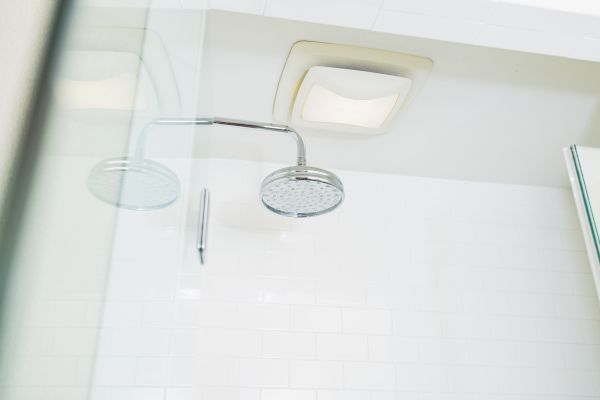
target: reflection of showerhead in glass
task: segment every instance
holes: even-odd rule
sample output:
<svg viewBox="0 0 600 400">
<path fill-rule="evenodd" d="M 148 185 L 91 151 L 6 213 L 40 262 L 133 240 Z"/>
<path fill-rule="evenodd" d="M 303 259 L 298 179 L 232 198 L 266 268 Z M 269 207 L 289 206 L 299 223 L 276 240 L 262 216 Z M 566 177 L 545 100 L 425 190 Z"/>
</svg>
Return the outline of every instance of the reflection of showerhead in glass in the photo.
<svg viewBox="0 0 600 400">
<path fill-rule="evenodd" d="M 88 186 L 94 195 L 104 201 L 122 208 L 138 210 L 149 210 L 161 208 L 169 205 L 175 201 L 179 194 L 179 181 L 175 173 L 168 168 L 161 164 L 150 160 L 130 158 L 115 158 L 102 161 L 93 168 L 88 179 Z"/>
</svg>

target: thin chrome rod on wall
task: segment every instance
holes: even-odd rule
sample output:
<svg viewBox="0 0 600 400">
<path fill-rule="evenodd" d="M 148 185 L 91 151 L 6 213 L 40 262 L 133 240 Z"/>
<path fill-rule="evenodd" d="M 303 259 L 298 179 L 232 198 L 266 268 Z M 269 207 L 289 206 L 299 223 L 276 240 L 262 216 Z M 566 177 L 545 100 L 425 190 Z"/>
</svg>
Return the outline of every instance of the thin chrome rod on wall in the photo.
<svg viewBox="0 0 600 400">
<path fill-rule="evenodd" d="M 306 166 L 306 153 L 304 141 L 300 135 L 292 128 L 288 126 L 268 123 L 255 122 L 251 121 L 216 117 L 212 118 L 201 118 L 195 117 L 191 118 L 181 117 L 182 118 L 161 118 L 151 121 L 143 128 L 138 140 L 135 154 L 136 158 L 143 158 L 146 139 L 151 127 L 155 126 L 200 125 L 225 125 L 246 128 L 264 130 L 274 132 L 287 133 L 295 140 L 297 147 L 297 166 Z"/>
</svg>

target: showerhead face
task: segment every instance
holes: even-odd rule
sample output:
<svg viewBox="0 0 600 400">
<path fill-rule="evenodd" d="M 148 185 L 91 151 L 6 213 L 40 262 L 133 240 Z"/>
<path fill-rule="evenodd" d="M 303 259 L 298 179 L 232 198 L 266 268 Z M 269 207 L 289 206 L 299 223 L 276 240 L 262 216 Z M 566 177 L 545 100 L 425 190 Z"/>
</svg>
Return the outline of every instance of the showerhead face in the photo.
<svg viewBox="0 0 600 400">
<path fill-rule="evenodd" d="M 91 171 L 88 180 L 88 187 L 95 196 L 105 202 L 123 208 L 137 210 L 152 210 L 166 207 L 175 201 L 179 194 L 179 181 L 175 173 L 162 164 L 150 160 L 142 159 L 116 158 L 100 161 Z"/>
<path fill-rule="evenodd" d="M 306 166 L 293 166 L 280 169 L 267 176 L 262 183 L 261 192 L 261 202 L 270 210 L 281 215 L 298 218 L 315 216 L 323 214 L 333 210 L 340 205 L 344 198 L 344 190 L 342 182 L 336 175 L 328 171 L 318 168 Z"/>
</svg>

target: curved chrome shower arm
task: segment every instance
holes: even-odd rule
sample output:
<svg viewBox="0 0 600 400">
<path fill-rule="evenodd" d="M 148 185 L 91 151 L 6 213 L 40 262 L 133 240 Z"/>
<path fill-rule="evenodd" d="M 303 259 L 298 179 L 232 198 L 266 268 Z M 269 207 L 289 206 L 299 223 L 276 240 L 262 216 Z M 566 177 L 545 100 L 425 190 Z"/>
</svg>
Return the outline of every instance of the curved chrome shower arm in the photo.
<svg viewBox="0 0 600 400">
<path fill-rule="evenodd" d="M 306 153 L 304 141 L 300 135 L 292 128 L 288 126 L 268 123 L 255 122 L 251 121 L 216 117 L 212 118 L 201 118 L 193 117 L 189 118 L 183 117 L 175 118 L 162 118 L 156 119 L 150 122 L 142 129 L 136 149 L 136 157 L 142 158 L 143 154 L 145 141 L 150 127 L 156 125 L 165 125 L 169 126 L 184 125 L 225 125 L 245 128 L 258 129 L 276 132 L 289 133 L 296 142 L 297 148 L 297 165 L 302 166 L 306 165 Z"/>
</svg>

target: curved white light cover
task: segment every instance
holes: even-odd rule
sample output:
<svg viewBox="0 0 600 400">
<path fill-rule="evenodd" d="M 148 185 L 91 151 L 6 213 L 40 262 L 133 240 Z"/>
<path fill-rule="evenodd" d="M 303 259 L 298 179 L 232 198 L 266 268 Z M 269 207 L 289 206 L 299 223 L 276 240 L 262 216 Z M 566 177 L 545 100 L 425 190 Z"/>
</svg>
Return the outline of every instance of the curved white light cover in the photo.
<svg viewBox="0 0 600 400">
<path fill-rule="evenodd" d="M 398 94 L 395 94 L 372 99 L 355 99 L 344 97 L 322 86 L 315 84 L 309 91 L 302 109 L 301 118 L 306 121 L 344 124 L 369 128 L 379 128 L 391 112 L 398 99 Z"/>
<path fill-rule="evenodd" d="M 411 79 L 399 76 L 364 71 L 330 67 L 316 66 L 310 68 L 304 78 L 297 94 L 292 112 L 292 125 L 331 131 L 346 131 L 350 130 L 359 133 L 369 133 L 374 134 L 383 132 L 391 121 L 394 114 L 401 108 L 411 87 Z"/>
</svg>

